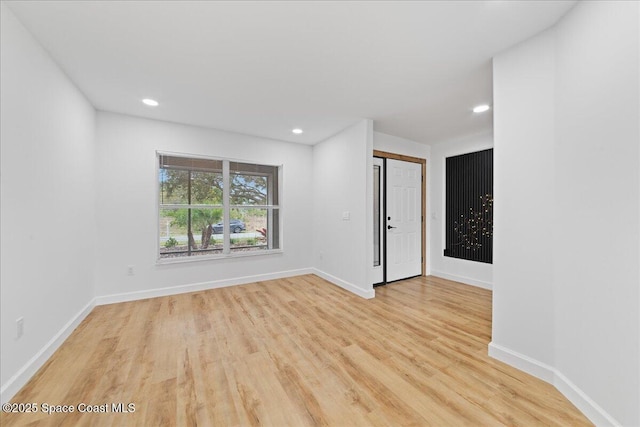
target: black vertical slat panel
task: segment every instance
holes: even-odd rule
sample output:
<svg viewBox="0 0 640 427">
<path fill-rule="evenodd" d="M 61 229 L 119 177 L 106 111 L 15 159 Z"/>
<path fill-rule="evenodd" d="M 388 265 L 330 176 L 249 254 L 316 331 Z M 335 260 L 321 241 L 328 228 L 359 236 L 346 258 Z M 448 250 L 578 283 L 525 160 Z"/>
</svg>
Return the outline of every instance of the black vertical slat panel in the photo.
<svg viewBox="0 0 640 427">
<path fill-rule="evenodd" d="M 492 263 L 492 236 L 493 170 L 493 149 L 446 158 L 446 182 L 445 196 L 446 200 L 446 247 L 443 255 L 447 256 L 488 263 Z"/>
<path fill-rule="evenodd" d="M 493 150 L 490 150 L 490 152 L 487 156 L 486 188 L 488 188 L 488 194 L 490 194 L 490 200 L 486 200 L 488 204 L 490 201 L 490 206 L 487 206 L 487 210 L 489 210 L 489 214 L 487 216 L 488 221 L 487 228 L 490 234 L 487 238 L 487 251 L 486 258 L 488 263 L 492 263 L 493 257 L 493 211 Z"/>
</svg>

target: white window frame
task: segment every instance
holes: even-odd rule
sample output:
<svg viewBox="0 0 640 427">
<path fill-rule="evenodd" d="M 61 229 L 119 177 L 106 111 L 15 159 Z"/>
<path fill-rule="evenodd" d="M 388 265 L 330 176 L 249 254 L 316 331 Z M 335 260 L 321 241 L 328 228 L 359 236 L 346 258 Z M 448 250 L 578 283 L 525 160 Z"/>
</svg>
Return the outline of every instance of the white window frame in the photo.
<svg viewBox="0 0 640 427">
<path fill-rule="evenodd" d="M 283 166 L 243 159 L 237 159 L 163 151 L 156 151 L 155 161 L 156 175 L 155 183 L 156 187 L 155 207 L 156 211 L 156 265 L 207 261 L 225 259 L 280 254 L 284 253 L 283 244 L 283 194 L 282 190 L 283 184 Z M 166 156 L 221 161 L 223 166 L 223 221 L 225 225 L 223 229 L 223 252 L 217 254 L 161 258 L 160 249 L 161 249 L 159 224 L 161 208 L 160 199 L 160 156 Z M 268 229 L 273 230 L 273 210 L 278 211 L 279 248 L 237 252 L 231 251 L 230 226 L 230 215 L 233 208 L 252 208 L 267 209 Z M 270 203 L 266 205 L 230 205 L 230 186 L 231 180 L 230 163 L 242 163 L 273 167 L 277 168 L 278 178 L 278 205 L 272 204 L 272 180 L 268 181 L 269 188 L 267 195 Z M 268 247 L 273 246 L 273 233 L 267 233 Z M 198 208 L 198 205 L 192 204 L 189 208 Z"/>
</svg>

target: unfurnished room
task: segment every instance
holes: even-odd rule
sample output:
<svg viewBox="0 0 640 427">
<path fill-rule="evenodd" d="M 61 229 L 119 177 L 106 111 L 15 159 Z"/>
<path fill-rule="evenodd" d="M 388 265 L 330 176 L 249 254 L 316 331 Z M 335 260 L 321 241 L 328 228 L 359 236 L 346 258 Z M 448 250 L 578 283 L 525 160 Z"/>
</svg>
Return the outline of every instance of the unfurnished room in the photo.
<svg viewBox="0 0 640 427">
<path fill-rule="evenodd" d="M 640 426 L 640 0 L 352 1 L 0 1 L 0 7 L 0 425 L 9 426 Z"/>
</svg>

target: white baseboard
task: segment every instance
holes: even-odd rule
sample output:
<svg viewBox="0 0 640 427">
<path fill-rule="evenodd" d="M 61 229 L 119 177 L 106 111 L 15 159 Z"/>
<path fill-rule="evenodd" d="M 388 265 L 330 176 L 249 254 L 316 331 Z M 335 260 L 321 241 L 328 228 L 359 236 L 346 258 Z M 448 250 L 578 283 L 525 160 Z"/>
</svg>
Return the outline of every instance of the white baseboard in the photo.
<svg viewBox="0 0 640 427">
<path fill-rule="evenodd" d="M 490 341 L 488 348 L 488 354 L 492 357 L 542 380 L 553 384 L 554 376 L 555 371 L 553 367 L 522 354 L 509 349 Z"/>
<path fill-rule="evenodd" d="M 10 401 L 15 395 L 47 361 L 53 354 L 70 335 L 78 325 L 82 322 L 95 306 L 95 299 L 93 299 L 65 325 L 62 328 L 59 332 L 26 363 L 0 388 L 0 400 L 2 404 Z"/>
<path fill-rule="evenodd" d="M 129 292 L 96 297 L 96 305 L 103 305 L 152 298 L 206 290 L 270 280 L 272 280 L 314 273 L 314 269 L 309 268 L 278 272 L 249 276 L 238 277 L 205 282 L 139 291 Z"/>
<path fill-rule="evenodd" d="M 375 291 L 373 288 L 369 290 L 362 289 L 348 282 L 343 280 L 323 271 L 314 268 L 312 273 L 344 289 L 361 297 L 366 299 L 370 299 L 375 297 Z"/>
<path fill-rule="evenodd" d="M 492 290 L 493 286 L 492 283 L 479 280 L 462 276 L 455 275 L 436 270 L 432 270 L 430 275 L 434 276 L 454 281 L 478 287 L 489 290 Z"/>
<path fill-rule="evenodd" d="M 584 392 L 560 372 L 556 370 L 553 385 L 587 417 L 597 426 L 613 426 L 618 427 L 622 425 L 613 417 L 609 414 Z"/>
<path fill-rule="evenodd" d="M 553 385 L 571 402 L 592 422 L 597 426 L 621 426 L 621 424 L 617 421 L 584 392 L 559 371 L 553 367 L 522 354 L 492 342 L 489 345 L 489 356 L 501 361 L 507 364 L 545 381 Z"/>
</svg>

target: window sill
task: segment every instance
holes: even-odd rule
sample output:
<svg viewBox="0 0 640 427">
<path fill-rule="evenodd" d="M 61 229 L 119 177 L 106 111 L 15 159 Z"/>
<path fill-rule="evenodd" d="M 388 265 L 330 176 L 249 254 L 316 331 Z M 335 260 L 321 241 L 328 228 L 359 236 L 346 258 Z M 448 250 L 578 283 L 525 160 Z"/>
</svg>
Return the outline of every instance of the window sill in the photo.
<svg viewBox="0 0 640 427">
<path fill-rule="evenodd" d="M 274 255 L 277 254 L 283 254 L 283 249 L 273 249 L 271 250 L 250 251 L 244 252 L 239 252 L 227 254 L 206 255 L 198 256 L 175 258 L 158 258 L 156 261 L 156 266 L 188 263 L 208 261 L 225 260 L 239 258 Z"/>
</svg>

